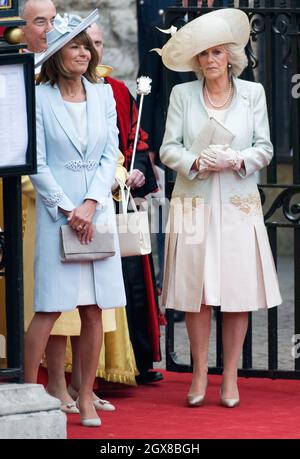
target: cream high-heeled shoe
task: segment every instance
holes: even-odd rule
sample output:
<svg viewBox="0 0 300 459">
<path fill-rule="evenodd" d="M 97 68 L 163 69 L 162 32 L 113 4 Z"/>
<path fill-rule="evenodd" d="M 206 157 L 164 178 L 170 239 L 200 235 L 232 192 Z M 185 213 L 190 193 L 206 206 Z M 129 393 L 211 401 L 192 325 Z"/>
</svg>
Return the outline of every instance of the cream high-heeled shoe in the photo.
<svg viewBox="0 0 300 459">
<path fill-rule="evenodd" d="M 193 407 L 198 407 L 203 405 L 205 398 L 208 385 L 208 382 L 207 382 L 204 394 L 188 394 L 187 397 L 187 402 L 188 406 Z"/>
<path fill-rule="evenodd" d="M 84 419 L 81 418 L 80 422 L 82 423 L 80 424 L 86 427 L 97 427 L 101 426 L 101 422 L 100 418 Z"/>
<path fill-rule="evenodd" d="M 115 406 L 108 401 L 106 400 L 101 399 L 98 397 L 95 399 L 93 399 L 93 404 L 96 410 L 111 411 L 112 411 L 116 410 Z M 69 384 L 67 389 L 71 397 L 75 400 L 78 398 L 78 393 L 71 384 Z"/>
<path fill-rule="evenodd" d="M 220 402 L 221 406 L 223 406 L 229 408 L 233 408 L 239 406 L 240 402 L 239 396 L 238 398 L 224 398 L 222 394 L 222 388 L 220 388 Z"/>
<path fill-rule="evenodd" d="M 205 395 L 207 394 L 197 394 L 191 395 L 193 394 L 188 394 L 187 397 L 187 402 L 188 406 L 193 407 L 197 407 L 202 406 L 205 399 Z"/>
<path fill-rule="evenodd" d="M 93 418 L 83 418 L 80 416 L 80 424 L 86 427 L 97 427 L 101 426 L 101 420 L 99 417 Z M 77 398 L 76 402 L 76 406 L 80 413 L 79 402 L 78 404 L 79 398 Z"/>
</svg>

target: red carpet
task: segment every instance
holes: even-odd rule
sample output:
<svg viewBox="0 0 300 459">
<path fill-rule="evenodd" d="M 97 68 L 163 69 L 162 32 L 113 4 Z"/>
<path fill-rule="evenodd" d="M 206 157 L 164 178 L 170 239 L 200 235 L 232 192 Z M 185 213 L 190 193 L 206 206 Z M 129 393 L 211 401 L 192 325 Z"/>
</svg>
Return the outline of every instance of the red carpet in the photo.
<svg viewBox="0 0 300 459">
<path fill-rule="evenodd" d="M 300 439 L 300 381 L 287 380 L 251 379 L 239 378 L 239 384 L 241 403 L 239 407 L 232 409 L 224 408 L 218 405 L 220 377 L 210 375 L 207 397 L 204 407 L 194 408 L 186 407 L 184 402 L 191 378 L 191 374 L 183 374 L 163 371 L 165 379 L 153 385 L 133 387 L 103 383 L 100 394 L 102 398 L 106 398 L 116 405 L 117 410 L 113 412 L 101 412 L 102 426 L 98 428 L 83 428 L 79 422 L 79 415 L 68 415 L 68 438 L 73 439 L 251 439 Z"/>
</svg>

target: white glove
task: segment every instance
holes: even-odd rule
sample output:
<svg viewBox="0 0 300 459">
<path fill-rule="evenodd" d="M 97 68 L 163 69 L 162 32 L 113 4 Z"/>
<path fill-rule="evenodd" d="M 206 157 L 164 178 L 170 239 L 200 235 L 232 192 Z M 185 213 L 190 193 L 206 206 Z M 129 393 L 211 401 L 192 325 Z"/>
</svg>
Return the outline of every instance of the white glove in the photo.
<svg viewBox="0 0 300 459">
<path fill-rule="evenodd" d="M 204 160 L 208 168 L 215 168 L 209 170 L 218 170 L 218 171 L 223 169 L 230 168 L 236 171 L 240 170 L 242 164 L 242 160 L 240 157 L 239 152 L 233 150 L 227 145 L 211 145 L 201 154 L 201 159 Z"/>
<path fill-rule="evenodd" d="M 210 148 L 211 144 L 210 146 L 204 149 L 200 154 L 197 160 L 196 164 L 200 174 L 204 172 L 210 171 L 214 171 L 215 172 L 220 170 L 216 165 L 216 153 Z M 221 145 L 215 145 L 216 147 L 221 148 L 225 148 L 225 146 Z M 227 149 L 228 145 L 226 145 Z"/>
<path fill-rule="evenodd" d="M 211 152 L 209 148 L 210 147 L 208 147 L 201 152 L 197 160 L 196 165 L 200 173 L 208 171 L 216 171 L 220 170 L 215 166 L 215 157 L 216 157 L 215 153 Z"/>
</svg>

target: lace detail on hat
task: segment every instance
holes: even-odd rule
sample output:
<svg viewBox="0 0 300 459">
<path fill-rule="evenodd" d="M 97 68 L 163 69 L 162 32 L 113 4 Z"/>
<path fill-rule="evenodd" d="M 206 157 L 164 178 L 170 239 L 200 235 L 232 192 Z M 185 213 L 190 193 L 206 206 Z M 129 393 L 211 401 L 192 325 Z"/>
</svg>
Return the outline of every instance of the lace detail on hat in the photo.
<svg viewBox="0 0 300 459">
<path fill-rule="evenodd" d="M 63 197 L 63 193 L 61 192 L 57 192 L 51 195 L 47 198 L 42 198 L 43 201 L 46 206 L 51 207 L 55 207 L 61 199 Z"/>
<path fill-rule="evenodd" d="M 82 168 L 86 168 L 86 170 L 90 171 L 97 168 L 98 166 L 98 162 L 94 160 L 83 161 L 81 160 L 72 160 L 65 164 L 66 169 L 67 168 L 75 172 L 81 171 Z"/>
</svg>

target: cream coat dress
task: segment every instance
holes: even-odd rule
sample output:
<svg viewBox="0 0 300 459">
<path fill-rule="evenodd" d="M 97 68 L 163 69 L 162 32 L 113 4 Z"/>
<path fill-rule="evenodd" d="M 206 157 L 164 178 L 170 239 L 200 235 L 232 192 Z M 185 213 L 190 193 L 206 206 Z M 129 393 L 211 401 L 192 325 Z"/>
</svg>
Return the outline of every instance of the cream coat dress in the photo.
<svg viewBox="0 0 300 459">
<path fill-rule="evenodd" d="M 199 312 L 203 303 L 207 304 L 205 296 L 205 284 L 218 283 L 216 289 L 222 311 L 231 312 L 251 311 L 278 306 L 282 301 L 279 290 L 276 271 L 263 218 L 260 198 L 255 173 L 270 163 L 273 153 L 273 148 L 270 141 L 269 128 L 265 95 L 262 85 L 234 78 L 234 98 L 225 116 L 224 123 L 234 135 L 231 148 L 240 152 L 246 168 L 238 172 L 228 169 L 210 173 L 204 178 L 191 172 L 191 167 L 198 155 L 191 150 L 192 144 L 209 117 L 203 98 L 203 81 L 195 81 L 175 86 L 171 93 L 165 134 L 160 152 L 161 159 L 164 164 L 177 172 L 166 230 L 164 282 L 163 285 L 162 302 L 166 307 L 184 311 Z M 207 270 L 206 250 L 208 245 L 208 234 L 210 242 L 214 236 L 217 255 L 215 264 L 215 273 L 212 269 Z M 219 208 L 220 231 L 213 226 L 216 219 L 212 217 L 217 205 Z M 216 196 L 216 177 L 218 185 L 218 191 Z"/>
</svg>

